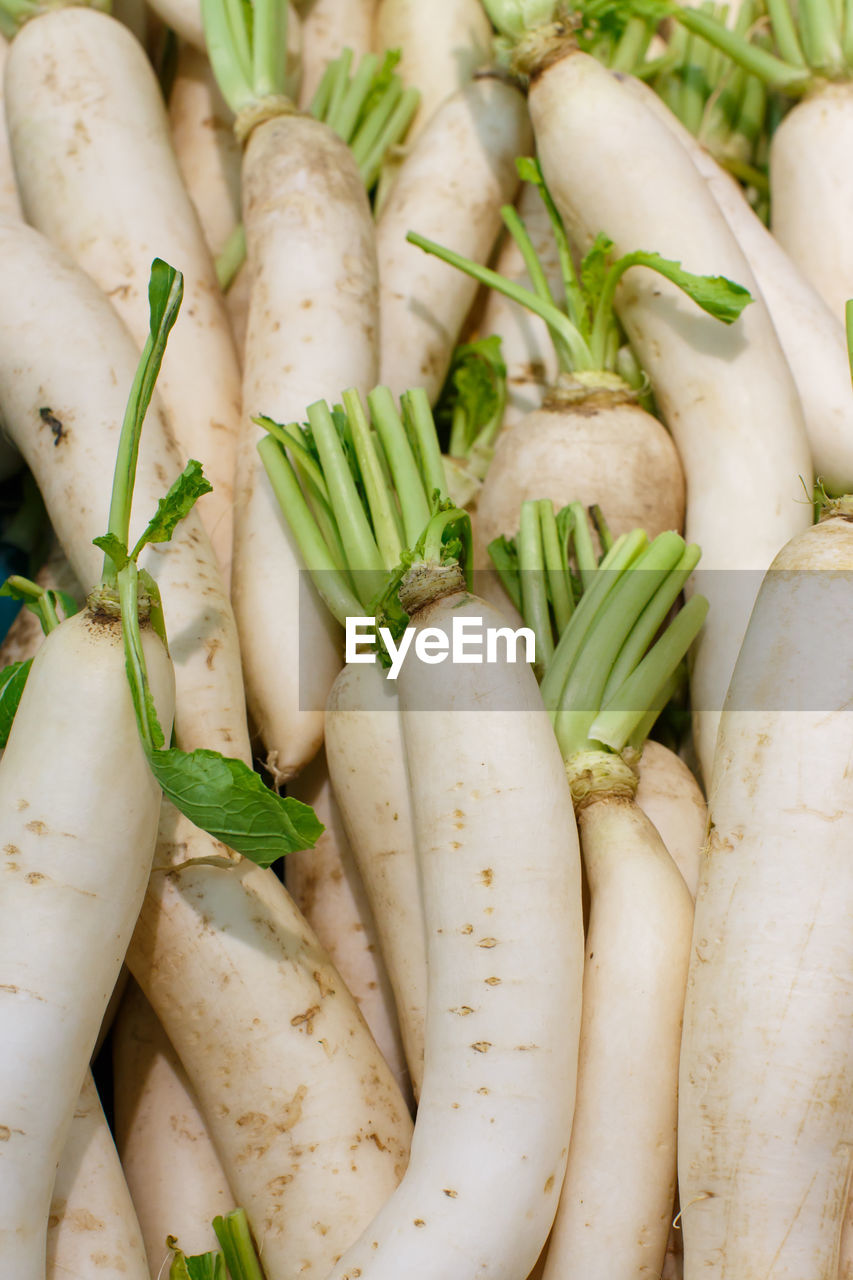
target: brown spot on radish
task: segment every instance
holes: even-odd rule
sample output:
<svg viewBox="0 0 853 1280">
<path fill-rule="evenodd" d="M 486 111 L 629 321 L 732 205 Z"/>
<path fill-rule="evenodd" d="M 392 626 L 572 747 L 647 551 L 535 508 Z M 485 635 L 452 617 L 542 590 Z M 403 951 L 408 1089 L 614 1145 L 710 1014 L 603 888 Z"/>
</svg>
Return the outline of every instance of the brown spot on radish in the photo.
<svg viewBox="0 0 853 1280">
<path fill-rule="evenodd" d="M 386 1144 L 382 1142 L 378 1134 L 371 1132 L 366 1135 L 366 1139 L 373 1142 L 381 1152 L 387 1150 Z"/>
<path fill-rule="evenodd" d="M 494 877 L 493 869 L 487 868 L 480 872 L 480 878 L 483 884 L 487 887 L 492 885 Z"/>
<path fill-rule="evenodd" d="M 43 873 L 31 872 L 26 875 L 25 879 L 27 884 L 36 884 L 48 878 Z"/>
<path fill-rule="evenodd" d="M 317 986 L 321 999 L 325 999 L 329 995 L 335 994 L 335 987 L 327 980 L 322 971 L 318 970 L 313 972 L 312 976 Z"/>
<path fill-rule="evenodd" d="M 16 808 L 20 811 L 22 811 L 29 808 L 29 802 L 24 799 L 19 799 L 16 804 Z"/>
<path fill-rule="evenodd" d="M 487 1053 L 492 1046 L 491 1042 L 483 1041 L 473 1042 L 470 1047 L 479 1053 Z"/>
<path fill-rule="evenodd" d="M 48 829 L 46 824 L 40 820 L 32 820 L 26 824 L 26 829 L 36 834 L 44 834 Z"/>
<path fill-rule="evenodd" d="M 498 941 L 493 937 L 487 937 L 480 940 L 477 945 L 482 948 L 489 949 L 498 945 Z"/>
<path fill-rule="evenodd" d="M 413 1220 L 413 1225 L 418 1228 L 422 1227 L 426 1225 L 425 1220 L 421 1219 L 422 1218 L 418 1218 Z"/>
<path fill-rule="evenodd" d="M 464 1004 L 463 1006 L 452 1008 L 449 1011 L 460 1016 L 466 1016 L 474 1012 L 473 1008 Z"/>
<path fill-rule="evenodd" d="M 54 1229 L 61 1223 L 61 1213 L 51 1213 L 48 1219 L 48 1230 Z"/>
<path fill-rule="evenodd" d="M 319 1005 L 314 1005 L 303 1013 L 295 1016 L 291 1020 L 291 1025 L 305 1030 L 308 1035 L 313 1034 L 313 1019 L 320 1011 Z"/>
<path fill-rule="evenodd" d="M 98 1231 L 104 1229 L 105 1224 L 89 1211 L 85 1209 L 79 1209 L 68 1215 L 67 1219 L 68 1223 L 72 1230 L 79 1231 Z"/>
<path fill-rule="evenodd" d="M 214 666 L 215 656 L 218 649 L 221 648 L 221 642 L 218 638 L 214 637 L 204 643 L 207 651 L 206 662 L 207 667 L 212 670 Z"/>
<path fill-rule="evenodd" d="M 553 1175 L 549 1176 L 545 1183 L 544 1188 L 544 1192 L 547 1196 L 553 1189 L 555 1182 Z"/>
<path fill-rule="evenodd" d="M 516 1051 L 528 1051 L 537 1049 L 539 1046 L 535 1044 L 523 1044 L 514 1046 Z"/>
<path fill-rule="evenodd" d="M 473 931 L 473 925 L 469 924 L 466 924 L 461 927 L 460 932 L 465 935 L 470 935 Z"/>
<path fill-rule="evenodd" d="M 498 977 L 494 976 L 490 976 L 484 980 L 486 984 L 493 986 L 500 985 L 502 980 Z"/>
<path fill-rule="evenodd" d="M 20 853 L 20 849 L 16 845 L 12 844 L 6 844 L 4 847 L 4 851 L 7 855 L 11 856 L 15 856 Z"/>
<path fill-rule="evenodd" d="M 450 1198 L 457 1198 L 458 1192 L 455 1190 L 447 1188 L 443 1188 L 443 1194 Z"/>
<path fill-rule="evenodd" d="M 487 1095 L 491 1092 L 488 1087 L 483 1086 L 483 1087 L 478 1088 L 477 1093 L 480 1095 Z"/>
</svg>

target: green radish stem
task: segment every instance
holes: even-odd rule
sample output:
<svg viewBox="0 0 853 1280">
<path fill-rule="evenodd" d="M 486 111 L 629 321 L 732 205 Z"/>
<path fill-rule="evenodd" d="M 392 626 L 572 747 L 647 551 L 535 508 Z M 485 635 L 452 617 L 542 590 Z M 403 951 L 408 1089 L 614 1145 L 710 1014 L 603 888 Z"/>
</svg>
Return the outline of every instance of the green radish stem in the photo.
<svg viewBox="0 0 853 1280">
<path fill-rule="evenodd" d="M 551 502 L 539 500 L 522 503 L 520 531 L 513 543 L 503 538 L 489 548 L 505 580 L 516 579 L 511 593 L 518 603 L 526 624 L 535 630 L 537 655 L 544 656 L 543 697 L 551 714 L 565 760 L 583 750 L 606 748 L 617 753 L 642 743 L 637 737 L 640 727 L 647 734 L 670 693 L 675 672 L 705 619 L 708 601 L 695 595 L 655 642 L 661 626 L 700 558 L 700 550 L 670 531 L 649 542 L 641 530 L 617 539 L 591 567 L 592 539 L 581 504 L 573 504 L 555 516 Z"/>
<path fill-rule="evenodd" d="M 529 289 L 412 231 L 406 239 L 540 316 L 548 326 L 561 370 L 567 374 L 615 373 L 621 343 L 620 332 L 613 308 L 616 289 L 626 270 L 641 265 L 659 273 L 682 289 L 699 307 L 724 323 L 732 324 L 752 298 L 748 290 L 724 277 L 698 276 L 654 252 L 634 251 L 608 264 L 607 257 L 611 244 L 605 235 L 599 235 L 581 265 L 580 273 L 575 272 L 564 224 L 547 190 L 537 161 L 526 158 L 517 161 L 520 176 L 536 185 L 546 205 L 557 242 L 566 295 L 565 312 L 556 305 L 522 220 L 511 205 L 502 208 L 503 221 L 520 248 L 534 288 Z"/>
</svg>

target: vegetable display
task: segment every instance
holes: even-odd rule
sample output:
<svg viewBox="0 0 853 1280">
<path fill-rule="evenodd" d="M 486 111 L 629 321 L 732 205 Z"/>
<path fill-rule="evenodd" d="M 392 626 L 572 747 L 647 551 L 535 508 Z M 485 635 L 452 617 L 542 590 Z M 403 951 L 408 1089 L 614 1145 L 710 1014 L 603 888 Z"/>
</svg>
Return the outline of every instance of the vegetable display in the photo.
<svg viewBox="0 0 853 1280">
<path fill-rule="evenodd" d="M 0 1276 L 33 1280 L 853 1280 L 853 938 L 850 596 L 853 565 L 853 199 L 849 110 L 853 7 L 835 0 L 280 0 L 0 0 L 0 868 Z"/>
</svg>

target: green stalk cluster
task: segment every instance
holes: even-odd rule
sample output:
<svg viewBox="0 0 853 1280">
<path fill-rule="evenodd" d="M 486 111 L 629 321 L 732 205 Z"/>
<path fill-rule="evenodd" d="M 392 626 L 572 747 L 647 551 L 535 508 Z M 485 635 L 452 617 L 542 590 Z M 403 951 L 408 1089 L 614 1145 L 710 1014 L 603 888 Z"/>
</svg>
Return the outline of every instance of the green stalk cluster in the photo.
<svg viewBox="0 0 853 1280">
<path fill-rule="evenodd" d="M 322 599 L 341 626 L 352 616 L 377 615 L 387 607 L 401 573 L 419 559 L 429 563 L 470 562 L 470 520 L 448 498 L 442 457 L 427 396 L 421 388 L 403 394 L 398 411 L 388 387 L 378 386 L 368 394 L 366 409 L 357 390 L 344 391 L 341 405 L 330 408 L 324 400 L 307 407 L 308 424 L 278 424 L 263 416 L 254 420 L 269 433 L 257 445 L 271 484 Z"/>
<path fill-rule="evenodd" d="M 700 558 L 700 550 L 673 532 L 664 532 L 650 542 L 642 529 L 613 539 L 599 511 L 592 512 L 603 552 L 596 554 L 592 529 L 581 504 L 574 502 L 556 514 L 548 499 L 522 503 L 519 535 L 514 540 L 496 539 L 488 549 L 509 593 L 535 635 L 543 700 L 551 715 L 564 759 L 579 751 L 593 749 L 621 752 L 627 747 L 639 749 L 676 686 L 676 671 L 705 619 L 708 605 L 704 597 L 695 594 L 661 633 L 664 622 Z"/>
<path fill-rule="evenodd" d="M 311 116 L 329 125 L 350 148 L 366 187 L 369 191 L 377 182 L 383 162 L 390 150 L 403 140 L 419 104 L 420 95 L 417 89 L 404 87 L 394 69 L 400 58 L 399 51 L 389 51 L 382 59 L 374 53 L 366 54 L 352 72 L 353 51 L 345 48 L 340 57 L 329 64 L 316 90 L 309 108 Z"/>
</svg>

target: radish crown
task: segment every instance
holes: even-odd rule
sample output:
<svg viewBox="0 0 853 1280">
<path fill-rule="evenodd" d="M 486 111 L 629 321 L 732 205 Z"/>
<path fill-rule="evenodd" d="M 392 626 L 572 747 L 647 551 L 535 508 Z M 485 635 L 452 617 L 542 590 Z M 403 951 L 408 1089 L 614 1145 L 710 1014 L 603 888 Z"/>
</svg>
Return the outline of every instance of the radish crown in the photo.
<svg viewBox="0 0 853 1280">
<path fill-rule="evenodd" d="M 497 539 L 488 547 L 494 563 L 535 636 L 543 698 L 551 716 L 565 761 L 590 750 L 622 753 L 626 748 L 639 749 L 676 686 L 676 670 L 703 623 L 708 607 L 705 597 L 694 595 L 660 636 L 660 629 L 700 557 L 700 550 L 673 532 L 664 532 L 651 542 L 641 529 L 612 540 L 599 511 L 594 514 L 605 552 L 597 559 L 585 511 L 575 502 L 555 515 L 549 499 L 522 503 L 519 533 L 515 540 Z"/>
<path fill-rule="evenodd" d="M 397 597 L 401 581 L 419 564 L 431 569 L 459 568 L 468 573 L 471 538 L 469 516 L 448 499 L 443 462 L 429 402 L 423 389 L 410 390 L 401 397 L 399 413 L 389 389 L 380 385 L 367 394 L 367 412 L 357 391 L 344 391 L 341 405 L 332 409 L 322 400 L 307 407 L 308 424 L 280 425 L 263 416 L 254 420 L 269 433 L 257 446 L 282 510 L 322 599 L 341 626 L 348 618 L 368 615 L 384 618 L 394 634 L 409 620 Z"/>
<path fill-rule="evenodd" d="M 287 30 L 287 0 L 202 0 L 202 15 L 211 65 L 223 96 L 236 117 L 235 132 L 244 143 L 255 126 L 279 114 L 300 114 L 291 100 L 286 75 Z M 367 189 L 374 186 L 387 151 L 402 140 L 416 111 L 420 95 L 415 89 L 405 89 L 394 71 L 400 53 L 366 54 L 353 73 L 353 51 L 345 48 L 340 57 L 328 65 L 308 110 L 312 117 L 327 124 L 351 149 Z"/>
<path fill-rule="evenodd" d="M 612 243 L 603 233 L 599 235 L 576 270 L 564 224 L 546 185 L 538 162 L 527 157 L 517 161 L 520 177 L 535 184 L 546 206 L 556 241 L 565 296 L 565 306 L 558 307 L 525 225 L 512 205 L 501 209 L 504 224 L 520 249 L 532 284 L 529 289 L 412 231 L 406 236 L 409 241 L 540 316 L 548 326 L 561 371 L 594 385 L 596 376 L 616 374 L 621 344 L 621 332 L 613 307 L 617 285 L 626 271 L 635 266 L 644 266 L 664 276 L 690 297 L 699 307 L 723 323 L 732 324 L 752 299 L 747 289 L 721 276 L 701 276 L 685 271 L 678 263 L 651 252 L 634 251 L 613 262 L 607 260 Z"/>
</svg>

